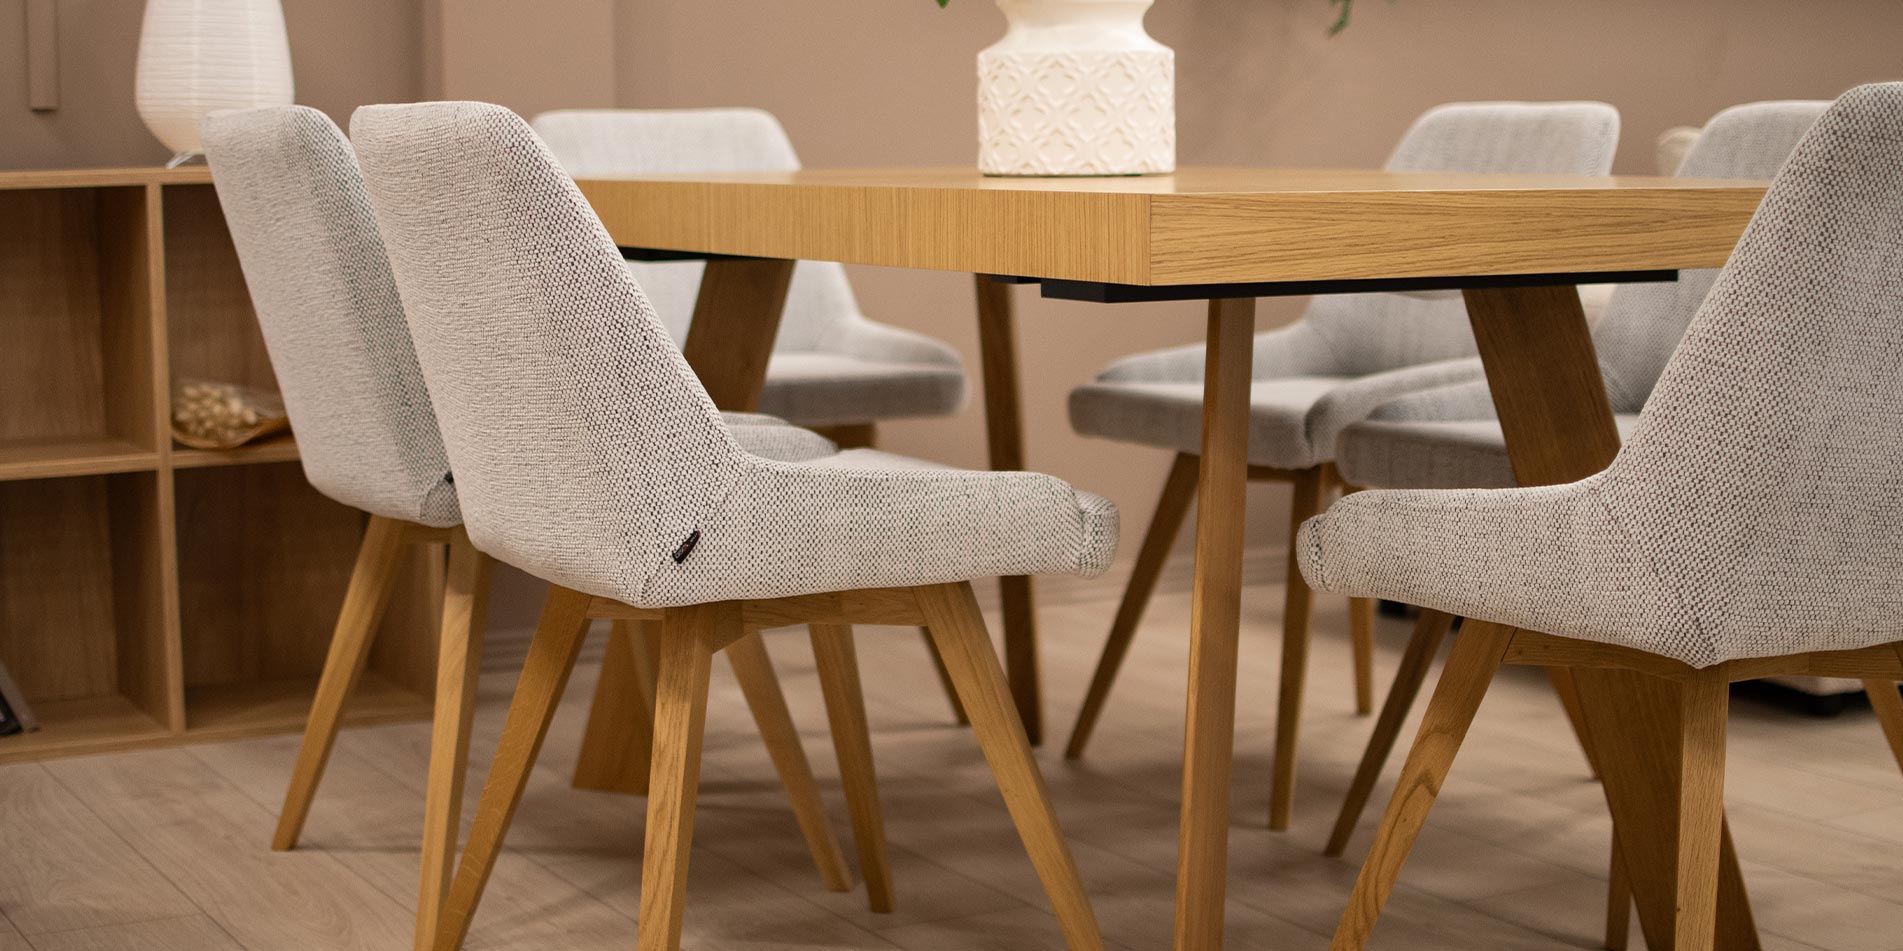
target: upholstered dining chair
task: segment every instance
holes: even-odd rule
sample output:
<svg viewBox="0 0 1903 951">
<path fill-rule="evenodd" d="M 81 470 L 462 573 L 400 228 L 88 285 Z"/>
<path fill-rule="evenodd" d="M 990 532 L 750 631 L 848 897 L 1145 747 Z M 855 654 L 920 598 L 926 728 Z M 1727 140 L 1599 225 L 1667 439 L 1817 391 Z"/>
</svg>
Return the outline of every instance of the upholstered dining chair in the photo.
<svg viewBox="0 0 1903 951">
<path fill-rule="evenodd" d="M 1500 424 L 1477 358 L 1470 362 L 1477 378 L 1397 397 L 1341 431 L 1335 456 L 1341 477 L 1365 488 L 1418 489 L 1501 488 L 1516 485 Z M 1676 282 L 1620 286 L 1591 330 L 1608 396 L 1621 435 L 1630 433 L 1668 360 L 1719 274 L 1717 270 L 1685 271 Z M 1707 178 L 1771 179 L 1829 104 L 1820 100 L 1749 103 L 1719 112 L 1678 164 L 1678 175 Z M 1427 611 L 1420 616 L 1325 850 L 1337 856 L 1345 850 L 1385 761 L 1453 619 L 1443 612 Z"/>
<path fill-rule="evenodd" d="M 451 873 L 492 560 L 469 543 L 450 466 L 352 148 L 321 111 L 293 106 L 218 113 L 205 120 L 203 136 L 214 180 L 292 423 L 307 478 L 321 493 L 370 514 L 273 840 L 274 849 L 293 849 L 302 831 L 356 680 L 364 666 L 405 545 L 448 545 L 418 913 L 419 944 L 427 948 Z M 735 665 L 824 878 L 839 890 L 850 887 L 849 874 L 824 815 L 823 804 L 764 652 L 741 652 Z M 836 447 L 817 435 L 764 416 L 732 414 L 732 430 L 749 451 L 783 460 L 831 456 Z M 845 758 L 841 774 L 857 778 L 857 761 Z"/>
<path fill-rule="evenodd" d="M 1532 488 L 1363 491 L 1303 525 L 1297 542 L 1301 568 L 1316 590 L 1397 600 L 1469 619 L 1454 645 L 1333 943 L 1337 951 L 1362 948 L 1497 668 L 1506 662 L 1628 669 L 1674 696 L 1673 755 L 1658 767 L 1679 781 L 1673 842 L 1623 843 L 1629 864 L 1641 844 L 1675 895 L 1674 933 L 1647 935 L 1649 945 L 1695 951 L 1713 947 L 1722 838 L 1724 737 L 1729 682 L 1775 674 L 1824 674 L 1895 682 L 1903 672 L 1903 469 L 1902 363 L 1903 305 L 1903 83 L 1852 89 L 1831 106 L 1796 146 L 1663 371 L 1609 468 L 1576 483 Z"/>
<path fill-rule="evenodd" d="M 878 423 L 894 419 L 945 416 L 958 412 L 966 399 L 966 383 L 958 351 L 941 341 L 865 317 L 841 263 L 806 261 L 795 267 L 757 410 L 818 431 L 845 448 L 874 448 Z M 530 124 L 573 178 L 635 175 L 799 170 L 801 163 L 787 133 L 774 115 L 762 109 L 730 108 L 685 109 L 568 109 L 539 113 Z M 676 344 L 683 343 L 694 314 L 704 263 L 697 261 L 631 261 L 626 262 Z M 928 637 L 927 647 L 960 723 L 966 719 Z"/>
<path fill-rule="evenodd" d="M 443 918 L 438 948 L 455 948 L 466 931 L 590 616 L 629 617 L 662 621 L 658 698 L 637 943 L 648 951 L 671 951 L 680 941 L 711 655 L 760 628 L 796 624 L 904 624 L 926 626 L 942 656 L 1071 948 L 1096 949 L 1103 942 L 967 581 L 1001 574 L 1100 573 L 1114 554 L 1117 512 L 1109 502 L 1037 473 L 958 471 L 861 448 L 797 464 L 763 459 L 737 445 L 585 199 L 526 123 L 502 107 L 471 102 L 364 107 L 353 118 L 353 134 L 453 467 L 472 544 L 553 583 Z"/>
<path fill-rule="evenodd" d="M 1249 445 L 1250 478 L 1292 483 L 1291 528 L 1316 512 L 1338 479 L 1331 465 L 1335 438 L 1342 428 L 1397 394 L 1479 375 L 1466 358 L 1477 352 L 1459 292 L 1342 295 L 1317 298 L 1298 322 L 1256 337 Z M 1082 755 L 1196 488 L 1200 444 L 1203 347 L 1189 346 L 1124 358 L 1070 395 L 1070 419 L 1078 433 L 1174 450 L 1175 458 L 1069 742 L 1066 756 Z M 1618 111 L 1601 103 L 1459 103 L 1429 109 L 1407 131 L 1384 167 L 1390 171 L 1606 174 L 1618 141 Z M 1291 561 L 1287 578 L 1270 827 L 1286 829 L 1292 808 L 1297 735 L 1305 678 L 1311 594 Z M 1358 602 L 1351 607 L 1358 712 L 1372 709 L 1372 603 Z"/>
</svg>

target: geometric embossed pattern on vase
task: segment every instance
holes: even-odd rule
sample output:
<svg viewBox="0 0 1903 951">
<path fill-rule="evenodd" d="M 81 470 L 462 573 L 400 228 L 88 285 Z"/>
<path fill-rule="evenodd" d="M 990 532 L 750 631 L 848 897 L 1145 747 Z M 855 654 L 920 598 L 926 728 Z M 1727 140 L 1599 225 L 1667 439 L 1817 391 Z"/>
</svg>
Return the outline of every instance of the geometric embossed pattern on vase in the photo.
<svg viewBox="0 0 1903 951">
<path fill-rule="evenodd" d="M 1172 172 L 1175 166 L 1174 53 L 1166 49 L 1146 50 L 1048 51 L 985 51 L 979 55 L 979 170 L 994 175 L 1110 175 Z"/>
</svg>

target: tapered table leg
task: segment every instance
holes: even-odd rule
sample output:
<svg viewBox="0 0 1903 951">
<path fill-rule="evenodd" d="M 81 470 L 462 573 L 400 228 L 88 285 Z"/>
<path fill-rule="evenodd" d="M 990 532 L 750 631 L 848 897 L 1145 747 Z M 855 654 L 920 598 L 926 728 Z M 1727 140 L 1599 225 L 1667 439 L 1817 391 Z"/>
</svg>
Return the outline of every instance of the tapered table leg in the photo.
<svg viewBox="0 0 1903 951">
<path fill-rule="evenodd" d="M 993 471 L 1015 471 L 1024 469 L 1020 400 L 1010 286 L 982 274 L 975 277 L 989 462 Z M 1031 744 L 1042 744 L 1043 728 L 1033 585 L 1029 577 L 1000 578 L 1005 666 L 1010 687 Z"/>
<path fill-rule="evenodd" d="M 1572 286 L 1466 290 L 1464 295 L 1519 486 L 1569 483 L 1603 470 L 1616 455 L 1620 442 L 1577 291 Z M 1631 671 L 1581 669 L 1574 672 L 1592 762 L 1600 773 L 1647 946 L 1662 951 L 1674 948 L 1676 936 L 1699 930 L 1682 927 L 1676 890 L 1682 857 L 1659 846 L 1677 841 L 1685 802 L 1683 783 L 1700 775 L 1688 767 L 1683 746 L 1672 743 L 1667 732 L 1695 707 L 1694 685 L 1663 680 Z M 1719 946 L 1731 951 L 1756 949 L 1757 937 L 1741 873 L 1727 833 L 1720 857 L 1716 931 Z"/>
<path fill-rule="evenodd" d="M 1210 302 L 1190 651 L 1181 820 L 1175 906 L 1174 947 L 1179 951 L 1217 951 L 1222 940 L 1237 674 L 1244 497 L 1247 480 L 1247 439 L 1256 301 L 1248 298 Z"/>
<path fill-rule="evenodd" d="M 707 262 L 683 354 L 717 407 L 730 411 L 752 411 L 759 399 L 795 263 L 786 259 L 715 259 Z M 646 758 L 642 752 L 628 749 L 630 743 L 644 742 L 645 731 L 591 729 L 583 736 L 575 785 L 639 795 L 648 792 L 644 778 L 625 770 L 604 772 L 590 764 L 618 764 Z M 605 664 L 596 691 L 596 703 L 619 696 L 626 705 L 646 695 L 633 664 Z"/>
</svg>

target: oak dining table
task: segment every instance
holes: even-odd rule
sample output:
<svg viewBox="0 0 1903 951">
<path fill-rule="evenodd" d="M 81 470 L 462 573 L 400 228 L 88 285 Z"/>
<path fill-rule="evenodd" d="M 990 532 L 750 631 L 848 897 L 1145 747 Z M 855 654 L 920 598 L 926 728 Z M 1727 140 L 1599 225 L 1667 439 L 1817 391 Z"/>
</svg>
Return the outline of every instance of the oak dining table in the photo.
<svg viewBox="0 0 1903 951">
<path fill-rule="evenodd" d="M 708 261 L 684 354 L 723 409 L 747 410 L 757 401 L 796 259 L 975 274 L 992 463 L 996 469 L 1022 466 L 1010 286 L 1033 283 L 1045 298 L 1106 302 L 1207 300 L 1207 345 L 1174 931 L 1177 951 L 1215 951 L 1222 942 L 1236 693 L 1247 428 L 1257 298 L 1376 291 L 1463 295 L 1519 481 L 1525 485 L 1571 482 L 1605 468 L 1620 446 L 1576 284 L 1674 280 L 1678 270 L 1721 267 L 1762 197 L 1765 183 L 1652 177 L 1517 176 L 1312 169 L 1183 168 L 1171 175 L 1100 178 L 995 178 L 966 169 L 875 169 L 628 177 L 578 183 L 615 241 L 629 257 Z M 1589 755 L 1604 785 L 1623 866 L 1650 948 L 1672 948 L 1681 868 L 1677 831 L 1685 795 L 1677 737 L 1681 685 L 1633 671 L 1591 670 L 1574 682 Z M 1006 579 L 1005 656 L 1016 700 L 1034 737 L 1041 724 L 1029 579 Z M 1720 948 L 1757 947 L 1743 877 L 1726 834 L 1717 913 Z"/>
</svg>

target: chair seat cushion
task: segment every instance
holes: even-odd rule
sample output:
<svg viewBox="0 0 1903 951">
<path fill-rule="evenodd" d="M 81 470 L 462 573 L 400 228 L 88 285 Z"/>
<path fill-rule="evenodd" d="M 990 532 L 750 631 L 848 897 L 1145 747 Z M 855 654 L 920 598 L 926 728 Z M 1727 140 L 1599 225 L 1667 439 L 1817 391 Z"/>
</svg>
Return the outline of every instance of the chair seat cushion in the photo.
<svg viewBox="0 0 1903 951">
<path fill-rule="evenodd" d="M 1096 382 L 1074 388 L 1069 403 L 1072 426 L 1078 433 L 1195 454 L 1201 451 L 1203 388 L 1202 382 Z M 1252 383 L 1249 429 L 1249 463 L 1283 469 L 1303 469 L 1327 461 L 1326 446 L 1319 453 L 1310 435 L 1310 413 L 1327 394 L 1354 378 L 1340 377 L 1288 377 Z"/>
<path fill-rule="evenodd" d="M 1516 485 L 1500 424 L 1494 419 L 1439 421 L 1364 420 L 1346 427 L 1337 443 L 1335 463 L 1343 482 L 1365 488 L 1404 489 L 1476 489 L 1509 488 Z M 1615 416 L 1622 441 L 1628 436 L 1639 419 L 1636 414 Z"/>
<path fill-rule="evenodd" d="M 886 419 L 950 415 L 962 406 L 965 394 L 964 375 L 958 366 L 879 361 L 834 353 L 800 351 L 773 353 L 759 404 L 760 411 L 806 426 L 858 425 Z"/>
</svg>

